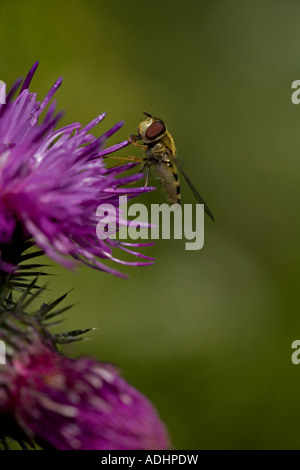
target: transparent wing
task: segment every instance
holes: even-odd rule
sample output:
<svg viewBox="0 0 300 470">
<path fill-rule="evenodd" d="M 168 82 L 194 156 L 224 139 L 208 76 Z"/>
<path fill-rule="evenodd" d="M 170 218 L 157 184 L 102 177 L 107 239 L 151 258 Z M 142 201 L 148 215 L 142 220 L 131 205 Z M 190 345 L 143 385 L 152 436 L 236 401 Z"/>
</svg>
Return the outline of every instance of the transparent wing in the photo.
<svg viewBox="0 0 300 470">
<path fill-rule="evenodd" d="M 214 221 L 215 221 L 214 217 L 203 198 L 202 198 L 193 184 L 190 179 L 182 168 L 178 163 L 178 162 L 177 158 L 176 161 L 174 158 L 174 161 L 176 165 L 185 179 L 190 188 L 195 196 L 199 203 L 204 205 L 204 210 L 210 218 Z"/>
</svg>

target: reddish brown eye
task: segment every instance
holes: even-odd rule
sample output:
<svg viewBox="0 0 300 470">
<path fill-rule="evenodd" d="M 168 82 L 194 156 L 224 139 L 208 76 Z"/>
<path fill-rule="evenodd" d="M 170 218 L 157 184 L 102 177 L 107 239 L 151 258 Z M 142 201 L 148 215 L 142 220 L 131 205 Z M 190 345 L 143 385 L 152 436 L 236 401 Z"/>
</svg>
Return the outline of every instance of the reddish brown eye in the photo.
<svg viewBox="0 0 300 470">
<path fill-rule="evenodd" d="M 148 128 L 145 135 L 148 140 L 152 140 L 156 138 L 165 132 L 166 129 L 164 124 L 161 122 L 157 121 L 157 122 L 152 123 Z"/>
</svg>

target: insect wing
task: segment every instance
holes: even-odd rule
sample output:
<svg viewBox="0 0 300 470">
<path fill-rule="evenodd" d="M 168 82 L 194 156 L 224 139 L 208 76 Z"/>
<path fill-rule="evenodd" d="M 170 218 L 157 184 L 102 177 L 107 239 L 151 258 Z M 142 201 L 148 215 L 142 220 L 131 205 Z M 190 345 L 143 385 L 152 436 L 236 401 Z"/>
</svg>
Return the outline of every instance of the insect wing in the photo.
<svg viewBox="0 0 300 470">
<path fill-rule="evenodd" d="M 176 158 L 176 162 L 175 163 L 184 177 L 187 183 L 195 196 L 199 203 L 204 205 L 204 210 L 210 218 L 214 221 L 215 221 L 214 217 L 212 213 L 205 202 L 203 198 L 202 198 L 193 184 L 190 179 L 182 168 L 181 165 L 180 167 Z"/>
</svg>

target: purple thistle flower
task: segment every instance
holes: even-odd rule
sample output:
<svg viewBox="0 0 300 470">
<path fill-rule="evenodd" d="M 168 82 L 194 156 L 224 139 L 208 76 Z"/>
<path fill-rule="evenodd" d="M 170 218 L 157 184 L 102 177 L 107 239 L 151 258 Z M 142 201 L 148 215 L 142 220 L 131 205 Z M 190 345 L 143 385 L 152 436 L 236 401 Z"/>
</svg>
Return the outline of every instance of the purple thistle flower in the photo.
<svg viewBox="0 0 300 470">
<path fill-rule="evenodd" d="M 2 370 L 0 386 L 0 412 L 3 417 L 12 416 L 28 437 L 59 450 L 79 449 L 84 450 L 149 450 L 168 449 L 170 445 L 167 433 L 155 410 L 146 398 L 121 378 L 116 368 L 111 365 L 88 358 L 82 358 L 74 360 L 61 356 L 54 350 L 35 340 L 32 344 L 16 354 L 9 365 L 1 366 Z"/>
<path fill-rule="evenodd" d="M 96 226 L 99 221 L 96 216 L 96 209 L 101 204 L 107 203 L 112 204 L 118 209 L 118 196 L 123 195 L 133 197 L 154 188 L 126 188 L 119 187 L 140 180 L 144 176 L 139 173 L 134 175 L 116 178 L 122 173 L 134 167 L 136 163 L 125 164 L 109 169 L 104 166 L 102 157 L 130 145 L 128 140 L 119 143 L 104 149 L 105 141 L 123 125 L 122 121 L 98 138 L 89 133 L 106 115 L 100 115 L 84 127 L 79 123 L 74 123 L 55 130 L 55 127 L 62 114 L 55 114 L 55 103 L 51 104 L 41 121 L 40 117 L 62 82 L 62 78 L 58 79 L 43 101 L 37 101 L 35 93 L 30 93 L 28 87 L 39 63 L 35 63 L 29 72 L 16 99 L 12 99 L 20 84 L 20 80 L 15 84 L 5 98 L 5 87 L 0 84 L 0 133 L 0 271 L 13 271 L 15 267 L 11 260 L 5 258 L 5 247 L 10 245 L 17 229 L 21 229 L 24 238 L 33 238 L 35 243 L 51 258 L 67 267 L 72 267 L 74 263 L 70 257 L 98 269 L 122 276 L 119 272 L 106 266 L 98 259 L 108 259 L 124 264 L 138 265 L 151 264 L 153 259 L 132 251 L 131 247 L 146 246 L 139 244 L 124 244 L 112 239 L 99 240 L 96 233 Z M 114 246 L 150 261 L 144 262 L 127 262 L 119 260 L 112 256 Z"/>
</svg>

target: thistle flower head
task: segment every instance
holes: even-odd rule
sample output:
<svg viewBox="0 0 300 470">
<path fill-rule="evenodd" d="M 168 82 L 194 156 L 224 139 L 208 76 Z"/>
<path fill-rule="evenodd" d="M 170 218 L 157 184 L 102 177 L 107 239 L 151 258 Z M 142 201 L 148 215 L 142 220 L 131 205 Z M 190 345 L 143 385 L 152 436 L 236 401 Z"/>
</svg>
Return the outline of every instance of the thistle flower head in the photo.
<svg viewBox="0 0 300 470">
<path fill-rule="evenodd" d="M 118 274 L 115 270 L 107 267 L 99 259 L 110 259 L 120 261 L 112 256 L 112 248 L 117 246 L 128 251 L 128 245 L 124 246 L 120 243 L 111 239 L 99 240 L 96 233 L 96 210 L 99 204 L 110 203 L 118 208 L 118 199 L 119 195 L 136 196 L 152 188 L 123 188 L 126 184 L 135 182 L 142 178 L 142 174 L 118 177 L 125 171 L 135 166 L 135 163 L 118 166 L 112 169 L 105 168 L 102 157 L 127 146 L 130 142 L 124 141 L 108 148 L 104 148 L 107 139 L 116 133 L 123 123 L 119 123 L 98 138 L 90 133 L 93 128 L 104 119 L 105 114 L 101 114 L 88 124 L 84 126 L 77 122 L 55 129 L 62 114 L 55 114 L 55 102 L 50 105 L 47 112 L 44 111 L 62 82 L 61 78 L 55 83 L 43 101 L 39 102 L 35 93 L 31 93 L 28 88 L 37 67 L 35 63 L 26 78 L 16 99 L 12 99 L 21 81 L 16 83 L 5 98 L 5 86 L 0 85 L 0 271 L 15 270 L 14 266 L 6 256 L 6 247 L 11 244 L 15 231 L 20 228 L 25 239 L 33 237 L 34 241 L 48 256 L 67 267 L 73 267 L 72 257 L 98 269 Z M 146 264 L 138 262 L 127 263 L 123 264 Z M 143 256 L 133 252 L 137 256 Z"/>
<path fill-rule="evenodd" d="M 124 172 L 134 167 L 136 162 L 107 169 L 103 163 L 103 157 L 129 145 L 127 140 L 105 149 L 106 140 L 120 128 L 121 122 L 97 138 L 90 132 L 106 115 L 101 114 L 84 127 L 78 122 L 56 129 L 61 114 L 55 114 L 55 103 L 49 103 L 63 80 L 59 78 L 41 103 L 29 90 L 29 85 L 37 67 L 35 63 L 23 83 L 19 80 L 6 95 L 6 85 L 0 81 L 0 341 L 7 346 L 7 364 L 0 363 L 0 439 L 6 449 L 6 435 L 19 441 L 22 447 L 39 442 L 42 446 L 57 449 L 165 449 L 169 447 L 168 435 L 154 408 L 145 397 L 126 382 L 112 365 L 89 358 L 69 359 L 59 352 L 57 345 L 73 341 L 88 330 L 73 330 L 53 335 L 49 330 L 56 318 L 68 308 L 57 308 L 65 295 L 29 313 L 28 308 L 43 290 L 38 288 L 36 270 L 43 266 L 28 261 L 43 253 L 67 267 L 73 266 L 75 259 L 95 268 L 119 275 L 117 271 L 103 264 L 101 260 L 112 260 L 125 264 L 139 265 L 152 263 L 152 259 L 134 252 L 128 243 L 123 244 L 113 239 L 97 237 L 98 214 L 97 209 L 100 204 L 109 204 L 119 214 L 119 195 L 133 197 L 154 188 L 138 188 L 127 185 L 141 180 L 143 174 L 123 175 Z M 114 257 L 112 251 L 116 246 L 136 256 L 146 258 L 144 262 L 125 262 Z M 37 245 L 41 251 L 25 253 L 27 249 Z M 12 99 L 21 84 L 21 89 L 17 99 Z"/>
<path fill-rule="evenodd" d="M 0 366 L 3 370 L 1 375 L 0 390 L 0 413 L 4 416 L 12 416 L 27 436 L 53 448 L 62 450 L 77 449 L 105 450 L 146 449 L 169 449 L 168 435 L 154 408 L 145 397 L 126 382 L 119 374 L 116 368 L 109 364 L 99 362 L 91 358 L 70 359 L 62 356 L 37 340 L 14 356 L 10 365 Z"/>
</svg>

